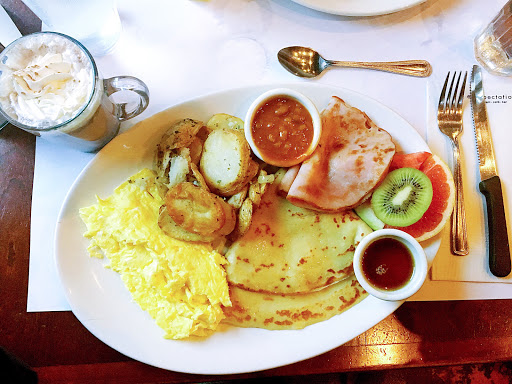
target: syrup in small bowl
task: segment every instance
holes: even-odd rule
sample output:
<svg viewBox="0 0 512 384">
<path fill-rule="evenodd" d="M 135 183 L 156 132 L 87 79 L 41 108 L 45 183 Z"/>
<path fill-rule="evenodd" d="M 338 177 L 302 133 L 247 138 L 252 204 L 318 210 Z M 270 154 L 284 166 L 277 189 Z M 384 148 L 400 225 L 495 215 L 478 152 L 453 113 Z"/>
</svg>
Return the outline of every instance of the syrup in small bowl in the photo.
<svg viewBox="0 0 512 384">
<path fill-rule="evenodd" d="M 420 244 L 410 235 L 402 231 L 394 229 L 383 229 L 374 232 L 364 238 L 357 247 L 354 256 L 354 270 L 356 277 L 363 288 L 372 295 L 381 299 L 396 301 L 404 300 L 411 296 L 419 290 L 425 281 L 428 269 L 427 259 L 424 251 Z"/>
</svg>

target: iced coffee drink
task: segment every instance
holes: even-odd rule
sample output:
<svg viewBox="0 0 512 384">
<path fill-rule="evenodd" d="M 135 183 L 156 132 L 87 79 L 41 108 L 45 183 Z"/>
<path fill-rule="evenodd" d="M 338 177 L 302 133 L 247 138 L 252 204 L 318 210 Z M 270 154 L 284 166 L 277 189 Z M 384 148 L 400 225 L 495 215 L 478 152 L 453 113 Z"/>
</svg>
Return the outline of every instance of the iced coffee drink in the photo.
<svg viewBox="0 0 512 384">
<path fill-rule="evenodd" d="M 6 48 L 0 55 L 0 112 L 13 124 L 23 129 L 47 139 L 60 141 L 84 151 L 93 151 L 99 149 L 114 137 L 119 129 L 120 121 L 134 116 L 144 110 L 148 103 L 147 87 L 138 79 L 130 78 L 131 81 L 139 82 L 146 92 L 137 93 L 140 108 L 129 116 L 122 116 L 123 110 L 111 102 L 105 84 L 115 79 L 117 84 L 123 81 L 123 77 L 103 80 L 99 75 L 93 59 L 82 45 L 68 36 L 50 32 L 48 33 L 37 33 L 20 38 Z M 117 91 L 109 83 L 112 92 Z"/>
</svg>

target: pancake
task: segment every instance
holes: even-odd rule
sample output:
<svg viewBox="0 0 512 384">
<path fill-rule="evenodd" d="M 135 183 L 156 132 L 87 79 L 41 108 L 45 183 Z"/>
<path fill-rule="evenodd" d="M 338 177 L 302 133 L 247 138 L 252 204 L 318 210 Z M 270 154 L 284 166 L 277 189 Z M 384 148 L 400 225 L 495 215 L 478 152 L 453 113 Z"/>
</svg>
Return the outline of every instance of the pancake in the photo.
<svg viewBox="0 0 512 384">
<path fill-rule="evenodd" d="M 226 254 L 227 262 L 226 271 L 230 284 L 250 291 L 284 294 L 305 293 L 320 289 L 353 275 L 352 261 L 355 248 L 361 239 L 372 231 L 361 219 L 351 211 L 336 213 L 322 213 L 295 206 L 277 193 L 278 179 L 270 186 L 263 197 L 259 207 L 254 212 L 251 225 L 247 233 L 231 245 Z"/>
<path fill-rule="evenodd" d="M 300 329 L 312 324 L 323 321 L 343 312 L 358 303 L 368 295 L 358 282 L 353 274 L 346 279 L 321 290 L 305 294 L 289 295 L 273 294 L 249 291 L 236 287 L 230 286 L 230 296 L 233 306 L 224 309 L 225 318 L 222 322 L 241 327 L 253 327 L 273 330 Z"/>
</svg>

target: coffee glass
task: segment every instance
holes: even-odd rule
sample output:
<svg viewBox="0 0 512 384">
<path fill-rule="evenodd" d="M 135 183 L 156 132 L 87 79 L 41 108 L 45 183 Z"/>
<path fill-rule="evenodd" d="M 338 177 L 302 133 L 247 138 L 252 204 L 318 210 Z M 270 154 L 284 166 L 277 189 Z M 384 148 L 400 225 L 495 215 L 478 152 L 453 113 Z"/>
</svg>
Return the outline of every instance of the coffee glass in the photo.
<svg viewBox="0 0 512 384">
<path fill-rule="evenodd" d="M 81 43 L 66 35 L 54 32 L 39 32 L 19 38 L 4 49 L 0 54 L 0 113 L 12 124 L 24 130 L 48 140 L 61 143 L 85 152 L 92 152 L 101 148 L 117 135 L 121 122 L 133 118 L 145 110 L 149 102 L 149 92 L 147 86 L 139 79 L 129 76 L 119 76 L 103 79 L 99 73 L 93 57 Z"/>
<path fill-rule="evenodd" d="M 475 37 L 474 44 L 475 56 L 479 63 L 489 72 L 497 75 L 508 76 L 512 76 L 512 0 L 509 0 L 487 26 Z"/>
</svg>

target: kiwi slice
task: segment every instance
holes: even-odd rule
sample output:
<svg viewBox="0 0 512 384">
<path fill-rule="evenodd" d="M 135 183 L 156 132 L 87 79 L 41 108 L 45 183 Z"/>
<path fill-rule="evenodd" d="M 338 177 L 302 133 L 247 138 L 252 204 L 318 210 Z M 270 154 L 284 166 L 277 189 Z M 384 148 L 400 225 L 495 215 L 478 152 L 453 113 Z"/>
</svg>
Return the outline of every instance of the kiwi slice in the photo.
<svg viewBox="0 0 512 384">
<path fill-rule="evenodd" d="M 433 194 L 432 184 L 430 180 L 424 173 L 417 169 L 413 168 L 399 168 L 389 173 L 372 195 L 371 204 L 376 216 L 385 223 L 391 226 L 402 227 L 408 226 L 415 223 L 421 218 L 428 208 L 432 200 Z"/>
<path fill-rule="evenodd" d="M 359 217 L 373 230 L 384 229 L 385 223 L 380 220 L 375 214 L 374 210 L 372 208 L 370 198 L 358 206 L 353 209 Z"/>
</svg>

